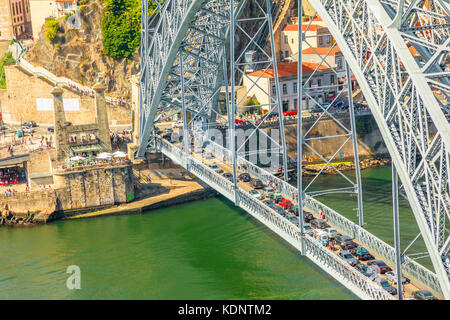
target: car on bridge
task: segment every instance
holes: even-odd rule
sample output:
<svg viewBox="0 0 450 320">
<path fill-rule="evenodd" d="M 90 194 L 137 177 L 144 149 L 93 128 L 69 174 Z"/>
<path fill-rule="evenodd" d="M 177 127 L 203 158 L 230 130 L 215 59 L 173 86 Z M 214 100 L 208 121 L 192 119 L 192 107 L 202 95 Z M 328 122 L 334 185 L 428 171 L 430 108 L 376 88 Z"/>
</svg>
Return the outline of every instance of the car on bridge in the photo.
<svg viewBox="0 0 450 320">
<path fill-rule="evenodd" d="M 304 224 L 304 230 L 305 234 L 307 234 L 311 236 L 313 236 L 314 230 L 311 226 L 310 224 Z"/>
<path fill-rule="evenodd" d="M 253 189 L 254 190 L 250 190 L 249 193 L 251 195 L 255 198 L 259 200 L 262 200 L 263 198 L 259 192 L 257 190 Z"/>
<path fill-rule="evenodd" d="M 418 300 L 437 300 L 430 291 L 426 290 L 418 290 L 420 291 L 415 291 L 412 293 L 414 298 Z"/>
<path fill-rule="evenodd" d="M 352 253 L 357 259 L 361 261 L 365 261 L 374 260 L 375 258 L 374 256 L 370 254 L 368 250 L 362 247 L 358 247 L 351 250 Z"/>
<path fill-rule="evenodd" d="M 324 230 L 327 234 L 328 238 L 333 239 L 337 236 L 337 230 L 335 228 L 329 227 L 327 228 L 324 229 Z"/>
<path fill-rule="evenodd" d="M 392 271 L 392 270 L 384 261 L 380 260 L 374 260 L 376 261 L 371 261 L 366 264 L 377 274 L 384 274 L 387 272 Z"/>
<path fill-rule="evenodd" d="M 275 203 L 277 203 L 283 199 L 283 197 L 281 193 L 275 193 L 274 192 L 273 196 L 272 200 L 273 199 Z"/>
<path fill-rule="evenodd" d="M 223 175 L 221 175 L 231 182 L 233 182 L 233 175 L 230 173 L 223 173 Z"/>
<path fill-rule="evenodd" d="M 298 216 L 298 205 L 292 205 L 294 206 L 290 206 L 288 209 L 288 212 L 297 216 Z"/>
<path fill-rule="evenodd" d="M 273 209 L 275 209 L 275 205 L 276 206 L 274 202 L 271 200 L 265 200 L 262 202 L 270 208 Z"/>
<path fill-rule="evenodd" d="M 217 166 L 217 164 L 209 164 L 208 167 L 214 171 L 219 174 L 223 173 L 224 171 Z"/>
<path fill-rule="evenodd" d="M 354 267 L 365 276 L 372 280 L 377 276 L 370 267 L 364 264 L 359 263 Z"/>
<path fill-rule="evenodd" d="M 297 217 L 293 215 L 288 214 L 286 217 L 287 219 L 297 227 L 299 227 L 299 221 Z"/>
<path fill-rule="evenodd" d="M 274 194 L 274 192 L 272 187 L 264 187 L 263 191 L 262 189 L 262 193 L 265 197 L 269 198 L 272 198 L 273 194 Z"/>
<path fill-rule="evenodd" d="M 303 211 L 304 221 L 308 223 L 312 221 L 313 219 L 314 221 L 314 216 L 309 212 Z"/>
<path fill-rule="evenodd" d="M 386 278 L 392 282 L 392 283 L 397 285 L 397 274 L 396 270 L 394 270 L 385 273 Z M 410 279 L 402 275 L 402 284 L 408 284 L 410 283 Z"/>
<path fill-rule="evenodd" d="M 284 198 L 282 199 L 277 203 L 285 210 L 293 206 L 293 203 L 289 200 Z"/>
<path fill-rule="evenodd" d="M 352 238 L 349 237 L 344 235 L 338 234 L 335 238 L 337 244 L 344 250 L 350 250 L 354 248 L 358 247 L 358 244 L 354 242 Z"/>
<path fill-rule="evenodd" d="M 261 180 L 257 179 L 252 179 L 251 182 L 252 187 L 255 189 L 263 189 L 264 187 L 264 185 Z"/>
<path fill-rule="evenodd" d="M 343 250 L 338 253 L 338 256 L 346 262 L 350 264 L 352 266 L 356 266 L 358 263 L 357 259 L 348 251 L 344 250 Z"/>
<path fill-rule="evenodd" d="M 392 295 L 397 295 L 397 289 L 390 284 L 388 280 L 379 277 L 375 277 L 377 278 L 374 278 L 374 281 L 381 286 L 381 287 Z"/>
<path fill-rule="evenodd" d="M 247 173 L 241 173 L 240 175 L 239 173 L 238 179 L 241 181 L 246 182 L 250 182 L 251 180 L 251 176 Z"/>
<path fill-rule="evenodd" d="M 314 226 L 317 229 L 325 229 L 329 227 L 329 226 L 324 220 L 318 219 L 314 219 L 310 222 L 313 228 Z"/>
<path fill-rule="evenodd" d="M 276 204 L 274 210 L 279 214 L 284 217 L 288 215 L 285 211 L 284 209 L 277 205 Z"/>
</svg>

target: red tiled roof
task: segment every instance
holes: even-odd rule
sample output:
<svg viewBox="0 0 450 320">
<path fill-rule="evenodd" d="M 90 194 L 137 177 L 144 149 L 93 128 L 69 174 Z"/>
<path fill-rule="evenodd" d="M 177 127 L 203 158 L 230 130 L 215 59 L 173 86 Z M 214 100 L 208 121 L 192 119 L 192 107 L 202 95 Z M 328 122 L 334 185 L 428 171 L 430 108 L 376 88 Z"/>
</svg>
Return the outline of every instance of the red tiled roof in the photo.
<svg viewBox="0 0 450 320">
<path fill-rule="evenodd" d="M 298 31 L 298 25 L 296 24 L 288 24 L 281 30 L 284 31 Z M 314 24 L 310 24 L 312 25 L 309 25 L 308 31 L 316 31 L 320 28 L 324 28 L 324 27 Z M 308 24 L 302 24 L 302 31 L 306 31 Z"/>
<path fill-rule="evenodd" d="M 312 48 L 311 47 L 303 50 L 302 53 L 305 54 L 314 54 L 325 55 L 328 53 L 331 56 L 337 55 L 335 54 L 341 52 L 340 48 L 336 45 L 329 53 L 328 52 L 330 49 L 330 47 L 326 47 Z"/>
<path fill-rule="evenodd" d="M 278 78 L 289 76 L 297 75 L 298 62 L 289 62 L 285 63 L 277 63 L 278 73 Z M 274 74 L 273 67 L 271 67 L 264 72 L 264 69 L 258 70 L 254 72 L 248 74 L 248 76 L 257 77 L 261 76 L 261 78 L 274 78 Z M 319 65 L 318 63 L 302 62 L 302 72 L 305 74 L 311 74 Z M 321 64 L 318 70 L 323 70 L 330 68 L 326 65 Z"/>
</svg>

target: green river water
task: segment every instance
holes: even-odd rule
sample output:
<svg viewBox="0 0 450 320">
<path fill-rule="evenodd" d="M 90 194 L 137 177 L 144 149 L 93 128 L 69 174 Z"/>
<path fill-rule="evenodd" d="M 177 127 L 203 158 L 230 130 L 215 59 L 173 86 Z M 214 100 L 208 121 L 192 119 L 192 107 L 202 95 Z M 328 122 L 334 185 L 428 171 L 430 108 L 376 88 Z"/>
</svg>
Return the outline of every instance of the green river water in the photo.
<svg viewBox="0 0 450 320">
<path fill-rule="evenodd" d="M 153 211 L 143 215 L 114 216 L 66 221 L 59 221 L 42 226 L 24 229 L 0 228 L 0 299 L 358 299 L 353 294 L 327 274 L 242 210 L 236 208 L 225 198 L 214 198 Z M 391 168 L 366 169 L 362 172 L 367 229 L 389 243 L 393 243 L 391 197 Z M 400 218 L 403 247 L 419 232 L 405 200 L 401 200 Z M 356 222 L 355 204 L 350 195 L 324 196 L 320 199 Z M 78 265 L 81 270 L 81 290 L 70 290 L 66 288 L 67 270 L 68 265 Z M 329 176 L 321 179 L 318 183 L 329 186 L 339 186 L 339 177 Z M 424 245 L 420 241 L 413 251 L 423 251 Z"/>
</svg>

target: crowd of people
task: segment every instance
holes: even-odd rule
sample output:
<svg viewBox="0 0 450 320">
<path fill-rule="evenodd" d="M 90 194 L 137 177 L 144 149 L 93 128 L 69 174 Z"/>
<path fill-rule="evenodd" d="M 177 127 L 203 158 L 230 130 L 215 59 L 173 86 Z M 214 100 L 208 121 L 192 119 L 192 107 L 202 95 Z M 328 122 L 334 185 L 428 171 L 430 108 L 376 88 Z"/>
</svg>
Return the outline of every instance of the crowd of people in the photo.
<svg viewBox="0 0 450 320">
<path fill-rule="evenodd" d="M 24 169 L 18 167 L 14 167 L 12 168 L 4 168 L 0 169 L 0 185 L 3 186 L 15 185 L 23 182 L 26 178 L 25 172 Z"/>
</svg>

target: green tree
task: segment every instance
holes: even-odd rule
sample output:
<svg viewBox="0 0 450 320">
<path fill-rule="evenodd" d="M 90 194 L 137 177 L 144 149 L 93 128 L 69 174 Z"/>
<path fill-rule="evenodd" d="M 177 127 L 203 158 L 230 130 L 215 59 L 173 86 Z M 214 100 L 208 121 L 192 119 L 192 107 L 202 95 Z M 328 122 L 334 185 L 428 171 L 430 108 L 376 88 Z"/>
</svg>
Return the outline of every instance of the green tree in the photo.
<svg viewBox="0 0 450 320">
<path fill-rule="evenodd" d="M 53 18 L 50 18 L 45 21 L 46 30 L 45 34 L 46 34 L 47 41 L 50 42 L 54 40 L 59 29 L 59 21 Z"/>
<path fill-rule="evenodd" d="M 15 60 L 12 56 L 12 54 L 11 52 L 7 52 L 0 61 L 0 87 L 1 89 L 5 89 L 6 87 L 6 78 L 5 73 L 4 66 L 9 65 L 15 64 Z"/>
</svg>

